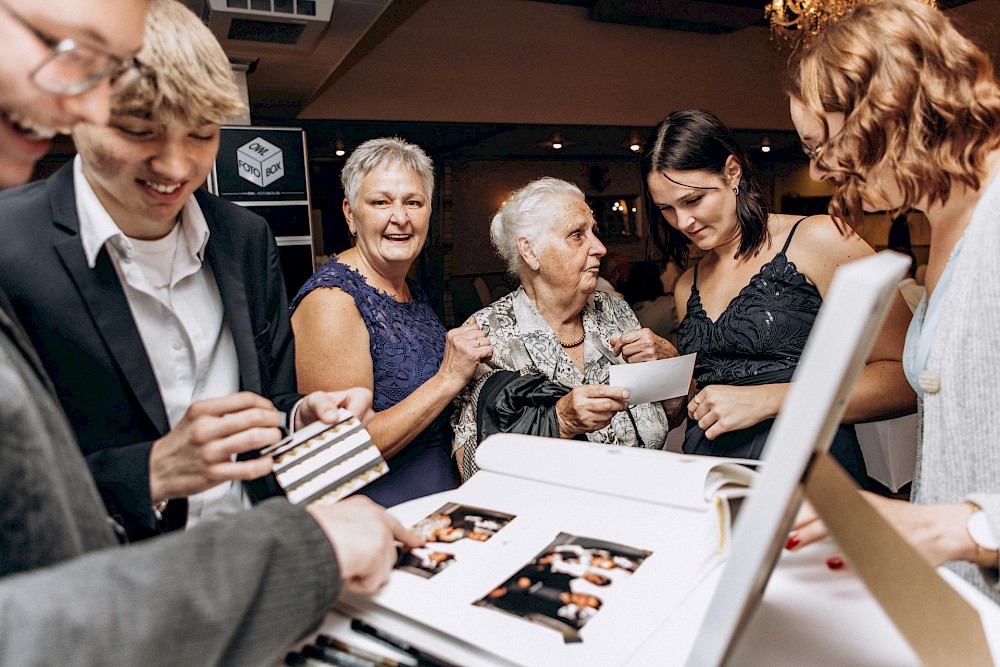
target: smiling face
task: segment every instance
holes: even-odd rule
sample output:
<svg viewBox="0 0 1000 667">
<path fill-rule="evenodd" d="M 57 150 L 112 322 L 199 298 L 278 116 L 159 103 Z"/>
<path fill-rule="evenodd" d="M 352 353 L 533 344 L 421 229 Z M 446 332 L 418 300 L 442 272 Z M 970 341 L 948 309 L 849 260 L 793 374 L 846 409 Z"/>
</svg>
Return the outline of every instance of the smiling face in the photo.
<svg viewBox="0 0 1000 667">
<path fill-rule="evenodd" d="M 732 157 L 726 162 L 726 176 L 707 171 L 681 171 L 666 169 L 650 172 L 647 179 L 650 196 L 666 222 L 686 236 L 699 249 L 706 251 L 739 243 L 740 233 L 736 210 L 737 202 L 733 189 L 738 184 L 741 171 L 737 162 Z"/>
<path fill-rule="evenodd" d="M 60 95 L 44 91 L 31 79 L 32 74 L 48 57 L 51 49 L 41 38 L 58 41 L 69 38 L 97 52 L 112 55 L 123 61 L 130 59 L 142 44 L 148 0 L 54 0 L 42 2 L 27 0 L 2 0 L 4 7 L 0 7 L 0 43 L 4 44 L 5 56 L 0 62 L 0 187 L 10 187 L 28 181 L 36 161 L 49 150 L 52 138 L 58 132 L 67 132 L 78 122 L 104 123 L 108 117 L 111 88 L 106 79 L 88 90 L 76 95 Z"/>
<path fill-rule="evenodd" d="M 588 295 L 596 289 L 600 268 L 601 259 L 608 251 L 595 234 L 596 224 L 592 211 L 582 198 L 564 196 L 552 199 L 551 205 L 552 211 L 560 211 L 554 216 L 548 231 L 525 252 L 525 262 L 535 275 L 551 289 L 559 293 Z"/>
<path fill-rule="evenodd" d="M 345 198 L 343 206 L 350 232 L 357 236 L 357 249 L 370 264 L 380 270 L 395 273 L 401 270 L 405 273 L 421 251 L 428 231 L 431 207 L 420 175 L 413 170 L 399 165 L 390 165 L 375 168 L 361 178 L 354 208 Z"/>
<path fill-rule="evenodd" d="M 191 126 L 174 119 L 158 122 L 133 116 L 113 116 L 108 126 L 82 125 L 73 132 L 74 141 L 83 161 L 84 173 L 104 207 L 126 235 L 141 239 L 161 238 L 170 232 L 181 210 L 197 188 L 205 181 L 211 169 L 218 149 L 219 126 L 213 123 Z"/>
</svg>

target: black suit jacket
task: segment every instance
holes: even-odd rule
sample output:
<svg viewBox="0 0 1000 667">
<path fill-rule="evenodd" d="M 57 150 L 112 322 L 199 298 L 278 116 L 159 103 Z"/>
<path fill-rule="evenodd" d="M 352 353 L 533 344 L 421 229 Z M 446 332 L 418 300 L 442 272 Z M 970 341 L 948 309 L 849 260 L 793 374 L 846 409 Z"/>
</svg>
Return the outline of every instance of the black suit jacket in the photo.
<svg viewBox="0 0 1000 667">
<path fill-rule="evenodd" d="M 172 502 L 164 522 L 156 522 L 151 506 L 148 463 L 152 441 L 168 433 L 169 425 L 153 371 L 123 290 L 106 249 L 100 252 L 95 269 L 88 267 L 79 234 L 72 165 L 67 165 L 47 180 L 0 194 L 0 281 L 50 376 L 110 513 L 121 521 L 133 539 L 185 525 L 186 502 Z M 246 209 L 201 191 L 195 195 L 211 231 L 204 258 L 216 279 L 238 355 L 241 388 L 270 398 L 280 410 L 289 410 L 300 395 L 295 393 L 294 352 L 285 291 L 276 244 L 264 219 Z M 277 492 L 272 478 L 251 488 L 251 495 L 257 499 Z"/>
</svg>

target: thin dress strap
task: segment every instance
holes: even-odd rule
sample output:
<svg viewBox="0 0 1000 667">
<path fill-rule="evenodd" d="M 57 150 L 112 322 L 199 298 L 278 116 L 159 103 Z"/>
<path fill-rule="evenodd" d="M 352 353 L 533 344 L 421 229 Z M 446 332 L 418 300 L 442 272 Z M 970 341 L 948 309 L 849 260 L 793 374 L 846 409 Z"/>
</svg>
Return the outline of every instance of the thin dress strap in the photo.
<svg viewBox="0 0 1000 667">
<path fill-rule="evenodd" d="M 789 246 L 793 236 L 797 228 L 802 221 L 809 216 L 804 216 L 797 221 L 793 226 L 792 230 L 791 230 L 781 251 L 782 255 L 786 252 Z"/>
</svg>

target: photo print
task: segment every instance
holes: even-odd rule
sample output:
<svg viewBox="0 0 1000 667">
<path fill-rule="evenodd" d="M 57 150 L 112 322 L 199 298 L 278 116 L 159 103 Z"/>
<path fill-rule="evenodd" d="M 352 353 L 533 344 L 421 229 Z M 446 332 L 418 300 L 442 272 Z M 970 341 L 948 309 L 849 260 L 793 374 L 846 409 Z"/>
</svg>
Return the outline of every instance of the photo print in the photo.
<svg viewBox="0 0 1000 667">
<path fill-rule="evenodd" d="M 453 563 L 479 548 L 480 544 L 488 541 L 513 519 L 514 515 L 476 507 L 467 506 L 456 503 L 448 503 L 415 524 L 412 529 L 423 536 L 427 543 L 424 547 L 413 549 L 408 552 L 401 551 L 397 560 L 396 568 L 425 578 L 431 578 Z"/>
<path fill-rule="evenodd" d="M 455 554 L 440 550 L 432 546 L 426 546 L 408 550 L 398 549 L 396 568 L 427 579 L 431 578 L 442 571 L 455 561 Z"/>
<path fill-rule="evenodd" d="M 421 534 L 428 542 L 453 543 L 463 540 L 486 542 L 516 516 L 482 508 L 466 506 L 456 503 L 448 503 L 413 526 L 413 530 Z"/>
<path fill-rule="evenodd" d="M 495 608 L 560 632 L 566 643 L 583 641 L 578 632 L 628 584 L 628 579 L 652 552 L 608 541 L 561 533 L 530 562 L 474 605 Z"/>
</svg>

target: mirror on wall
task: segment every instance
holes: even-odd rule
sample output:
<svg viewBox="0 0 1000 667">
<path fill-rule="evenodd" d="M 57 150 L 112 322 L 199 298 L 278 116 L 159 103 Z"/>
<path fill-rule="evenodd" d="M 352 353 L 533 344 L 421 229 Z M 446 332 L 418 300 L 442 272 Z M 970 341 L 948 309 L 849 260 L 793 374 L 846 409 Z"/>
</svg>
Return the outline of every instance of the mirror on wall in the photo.
<svg viewBox="0 0 1000 667">
<path fill-rule="evenodd" d="M 638 225 L 639 195 L 613 195 L 588 197 L 587 201 L 593 211 L 598 228 L 598 233 L 602 240 L 606 241 L 615 240 L 633 240 L 639 237 Z"/>
</svg>

